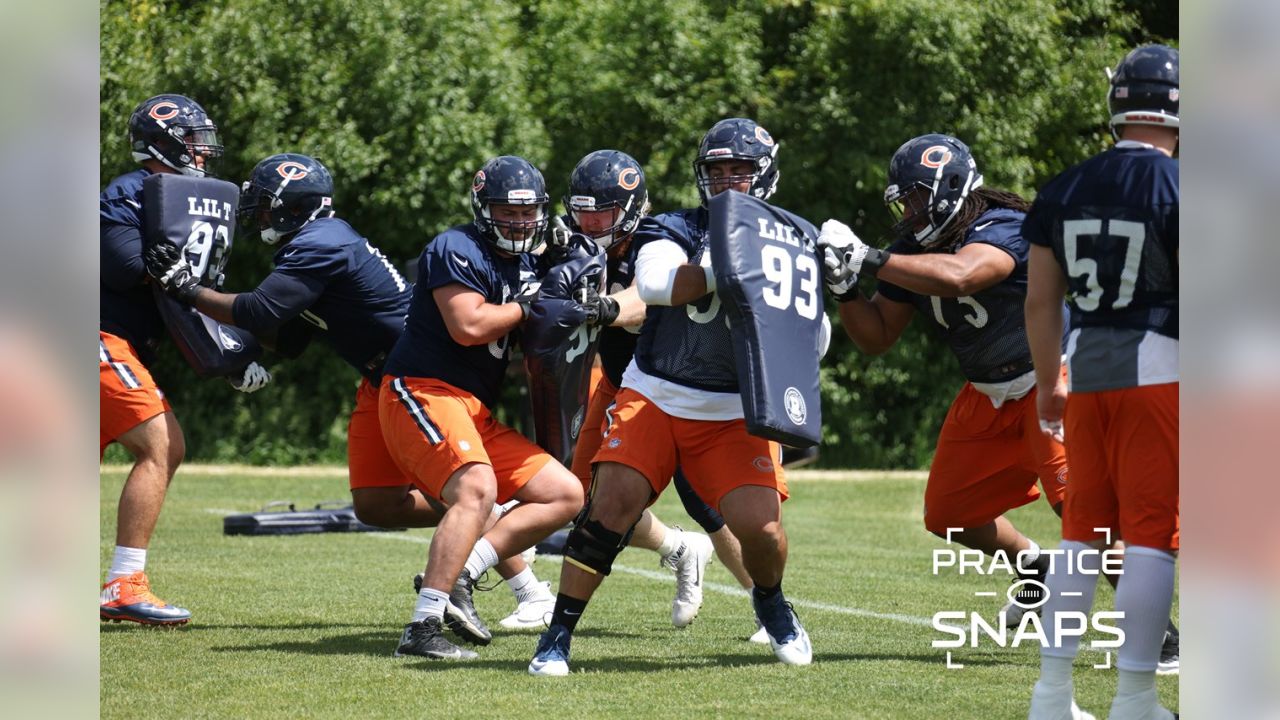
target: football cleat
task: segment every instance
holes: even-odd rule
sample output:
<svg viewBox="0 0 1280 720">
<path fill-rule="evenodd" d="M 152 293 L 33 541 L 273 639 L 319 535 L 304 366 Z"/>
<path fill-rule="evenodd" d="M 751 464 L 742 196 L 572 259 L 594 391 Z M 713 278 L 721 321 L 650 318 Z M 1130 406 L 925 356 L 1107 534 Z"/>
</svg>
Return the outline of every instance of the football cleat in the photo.
<svg viewBox="0 0 1280 720">
<path fill-rule="evenodd" d="M 1033 690 L 1032 700 L 1028 720 L 1096 720 L 1095 716 L 1082 710 L 1067 693 L 1049 689 L 1038 681 Z"/>
<path fill-rule="evenodd" d="M 1176 716 L 1169 710 L 1160 705 L 1155 687 L 1146 692 L 1122 697 L 1117 695 L 1112 704 L 1107 720 L 1174 720 Z"/>
<path fill-rule="evenodd" d="M 412 582 L 414 593 L 415 595 L 420 593 L 421 589 L 424 579 L 424 573 L 418 573 L 414 575 Z"/>
<path fill-rule="evenodd" d="M 544 581 L 541 585 L 542 591 L 538 596 L 531 599 L 519 602 L 517 608 L 508 616 L 500 621 L 500 626 L 507 629 L 517 630 L 530 629 L 542 629 L 547 627 L 549 619 L 554 609 L 556 598 L 550 592 L 550 583 Z"/>
<path fill-rule="evenodd" d="M 772 600 L 762 602 L 753 597 L 753 602 L 758 618 L 765 630 L 771 647 L 775 655 L 782 663 L 790 665 L 809 665 L 812 661 L 812 649 L 809 637 L 791 606 L 779 592 Z"/>
<path fill-rule="evenodd" d="M 464 568 L 450 595 L 444 614 L 445 622 L 451 631 L 469 642 L 480 645 L 488 645 L 492 639 L 492 634 L 475 610 L 473 602 L 473 594 L 475 582 Z"/>
<path fill-rule="evenodd" d="M 1178 630 L 1171 624 L 1165 635 L 1156 671 L 1157 675 L 1178 675 L 1180 670 L 1180 642 Z"/>
<path fill-rule="evenodd" d="M 676 573 L 676 593 L 672 606 L 672 625 L 678 628 L 687 627 L 696 617 L 704 600 L 702 586 L 706 568 L 714 552 L 713 544 L 708 536 L 698 533 L 693 533 L 677 530 L 682 535 L 682 544 L 675 552 L 660 562 Z"/>
<path fill-rule="evenodd" d="M 405 628 L 393 657 L 417 656 L 435 659 L 468 660 L 478 657 L 476 652 L 456 646 L 444 637 L 440 618 L 429 617 L 424 620 L 409 623 Z"/>
<path fill-rule="evenodd" d="M 1048 574 L 1041 572 L 1032 574 L 1018 573 L 1012 582 L 1017 583 L 1027 580 L 1033 580 L 1040 584 L 1026 584 L 1019 588 L 1017 595 L 1018 602 L 1009 602 L 1000 610 L 1005 628 L 1015 628 L 1019 626 L 1024 615 L 1029 612 L 1035 614 L 1039 612 L 1039 608 L 1043 606 L 1046 590 L 1045 582 Z M 1035 609 L 1028 609 L 1023 605 L 1034 605 Z"/>
<path fill-rule="evenodd" d="M 569 674 L 569 661 L 571 634 L 563 625 L 551 625 L 541 635 L 535 650 L 535 654 L 528 667 L 529 674 L 536 676 L 565 676 Z"/>
<path fill-rule="evenodd" d="M 105 583 L 102 588 L 100 598 L 100 619 L 104 621 L 130 621 L 148 625 L 159 625 L 164 626 L 185 624 L 190 620 L 191 614 L 188 610 L 168 604 L 153 594 L 145 572 L 140 571 Z"/>
<path fill-rule="evenodd" d="M 769 637 L 767 632 L 757 618 L 756 623 L 757 628 L 756 632 L 749 637 L 748 641 L 752 643 L 765 645 L 769 644 Z"/>
</svg>

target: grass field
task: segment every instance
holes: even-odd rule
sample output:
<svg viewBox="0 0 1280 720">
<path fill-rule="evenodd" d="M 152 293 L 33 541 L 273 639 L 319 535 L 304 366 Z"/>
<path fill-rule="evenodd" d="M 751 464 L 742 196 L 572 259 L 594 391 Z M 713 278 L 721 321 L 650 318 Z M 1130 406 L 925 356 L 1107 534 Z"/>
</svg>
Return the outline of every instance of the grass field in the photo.
<svg viewBox="0 0 1280 720">
<path fill-rule="evenodd" d="M 777 664 L 768 648 L 744 641 L 754 628 L 749 601 L 722 567 L 712 564 L 703 610 L 692 627 L 678 631 L 670 626 L 671 575 L 658 570 L 654 554 L 627 549 L 588 610 L 574 639 L 570 678 L 530 678 L 525 672 L 537 635 L 502 631 L 495 622 L 514 607 L 506 586 L 476 596 L 477 608 L 495 629 L 495 639 L 476 662 L 454 664 L 390 657 L 414 602 L 409 580 L 424 564 L 430 531 L 248 538 L 222 536 L 222 514 L 252 510 L 279 498 L 307 504 L 347 496 L 345 473 L 320 469 L 291 472 L 196 467 L 179 471 L 151 547 L 148 569 L 159 596 L 193 610 L 193 623 L 177 630 L 153 630 L 129 624 L 103 624 L 100 636 L 102 718 L 284 717 L 528 717 L 549 718 L 660 717 L 1023 718 L 1038 669 L 1036 647 L 1000 649 L 991 642 L 953 654 L 964 669 L 948 670 L 929 621 L 936 611 L 981 609 L 994 616 L 1004 598 L 974 598 L 974 591 L 1003 590 L 1008 581 L 970 576 L 931 576 L 930 551 L 942 543 L 924 531 L 919 518 L 924 477 L 917 474 L 794 473 L 784 515 L 791 545 L 785 590 L 813 638 L 814 665 L 794 669 Z M 1115 670 L 1092 670 L 1102 655 L 1085 650 L 1076 665 L 1076 694 L 1081 706 L 1103 718 L 1115 687 Z M 101 483 L 101 556 L 104 569 L 109 562 L 123 468 L 104 468 Z M 1057 544 L 1056 518 L 1043 502 L 1012 512 L 1014 523 L 1045 545 Z M 693 526 L 669 491 L 655 508 L 668 523 Z M 541 579 L 558 581 L 559 558 L 546 557 L 533 566 Z M 1178 680 L 1159 678 L 1161 700 L 1171 709 L 1177 706 Z M 1110 608 L 1113 594 L 1103 583 L 1096 606 Z"/>
</svg>

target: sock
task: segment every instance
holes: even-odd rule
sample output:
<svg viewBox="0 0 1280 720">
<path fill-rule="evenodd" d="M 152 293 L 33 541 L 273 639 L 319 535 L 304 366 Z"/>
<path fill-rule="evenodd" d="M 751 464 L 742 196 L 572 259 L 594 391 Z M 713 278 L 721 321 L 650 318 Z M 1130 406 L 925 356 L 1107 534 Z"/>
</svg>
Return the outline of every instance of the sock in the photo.
<svg viewBox="0 0 1280 720">
<path fill-rule="evenodd" d="M 1098 575 L 1091 573 L 1099 571 L 1101 564 L 1100 555 L 1093 553 L 1080 558 L 1073 557 L 1069 562 L 1063 555 L 1056 558 L 1053 570 L 1045 579 L 1051 596 L 1041 610 L 1041 617 L 1050 647 L 1042 648 L 1042 672 L 1046 656 L 1074 660 L 1078 652 L 1079 637 L 1075 635 L 1057 636 L 1055 614 L 1062 612 L 1077 612 L 1087 616 L 1092 607 L 1097 583 Z M 1063 540 L 1060 547 L 1074 555 L 1092 549 L 1087 543 Z M 1081 566 L 1091 572 L 1075 572 L 1076 566 Z M 1068 679 L 1070 674 L 1070 661 L 1066 665 Z"/>
<path fill-rule="evenodd" d="M 760 603 L 766 602 L 781 594 L 781 582 L 776 585 L 771 587 L 762 587 L 757 585 L 753 587 L 752 592 L 753 600 Z"/>
<path fill-rule="evenodd" d="M 1041 654 L 1041 672 L 1039 683 L 1044 689 L 1056 692 L 1063 692 L 1070 696 L 1073 691 L 1072 668 L 1074 659 Z"/>
<path fill-rule="evenodd" d="M 1116 698 L 1119 698 L 1151 692 L 1155 690 L 1155 671 L 1134 671 L 1122 669 L 1118 669 L 1118 682 Z"/>
<path fill-rule="evenodd" d="M 556 602 L 552 617 L 551 624 L 564 626 L 569 633 L 573 632 L 589 601 L 570 597 L 562 593 L 557 595 Z"/>
<path fill-rule="evenodd" d="M 1116 665 L 1118 669 L 1145 673 L 1155 671 L 1168 624 L 1174 586 L 1175 560 L 1169 553 L 1148 547 L 1132 546 L 1126 548 L 1122 578 L 1116 590 L 1115 609 L 1125 614 L 1118 624 L 1125 634 L 1125 640 L 1118 652 Z"/>
<path fill-rule="evenodd" d="M 523 571 L 506 581 L 513 593 L 518 603 L 534 599 L 541 595 L 540 591 L 541 587 L 531 568 L 526 567 Z"/>
<path fill-rule="evenodd" d="M 1049 566 L 1048 558 L 1042 554 L 1042 549 L 1035 541 L 1028 538 L 1029 548 L 1018 555 L 1025 559 L 1020 562 L 1020 566 L 1015 568 L 1020 578 L 1043 578 L 1047 573 Z M 1021 572 L 1024 567 L 1030 572 Z"/>
<path fill-rule="evenodd" d="M 420 591 L 413 615 L 413 622 L 419 622 L 431 617 L 442 619 L 449 596 L 445 593 L 429 588 L 424 587 Z"/>
<path fill-rule="evenodd" d="M 679 549 L 682 543 L 681 531 L 672 528 L 668 528 L 662 542 L 659 546 L 656 551 L 662 559 L 666 560 L 675 552 Z"/>
<path fill-rule="evenodd" d="M 134 548 L 116 545 L 114 551 L 112 563 L 107 578 L 107 582 L 145 570 L 147 548 Z"/>
<path fill-rule="evenodd" d="M 499 561 L 498 555 L 489 541 L 482 537 L 475 545 L 465 564 L 465 569 L 473 580 L 480 578 L 487 570 L 495 566 Z"/>
</svg>

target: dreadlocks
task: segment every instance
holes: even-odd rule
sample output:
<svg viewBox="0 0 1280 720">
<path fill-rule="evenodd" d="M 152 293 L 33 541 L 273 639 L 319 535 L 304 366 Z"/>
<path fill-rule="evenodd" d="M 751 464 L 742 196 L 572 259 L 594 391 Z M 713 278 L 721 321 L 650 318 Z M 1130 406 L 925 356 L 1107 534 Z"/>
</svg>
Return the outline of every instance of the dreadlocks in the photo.
<svg viewBox="0 0 1280 720">
<path fill-rule="evenodd" d="M 981 187 L 969 193 L 957 215 L 944 231 L 938 244 L 938 248 L 952 248 L 962 241 L 972 224 L 983 214 L 992 209 L 1005 208 L 1025 213 L 1030 209 L 1030 203 L 1016 193 L 995 189 Z"/>
</svg>

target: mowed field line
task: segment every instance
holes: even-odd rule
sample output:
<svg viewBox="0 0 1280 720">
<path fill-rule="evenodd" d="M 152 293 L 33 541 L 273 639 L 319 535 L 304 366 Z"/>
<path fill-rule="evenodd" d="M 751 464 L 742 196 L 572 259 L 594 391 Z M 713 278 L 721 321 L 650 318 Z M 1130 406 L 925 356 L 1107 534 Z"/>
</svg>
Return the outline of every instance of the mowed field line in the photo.
<svg viewBox="0 0 1280 720">
<path fill-rule="evenodd" d="M 348 474 L 347 466 L 329 465 L 290 467 L 277 467 L 234 464 L 183 464 L 176 475 L 209 476 L 233 476 L 320 478 L 345 478 Z M 796 469 L 785 472 L 788 483 L 817 481 L 838 482 L 860 482 L 882 480 L 922 481 L 928 478 L 926 470 L 830 470 Z M 100 472 L 126 474 L 132 468 L 128 464 L 105 464 L 100 466 Z"/>
<path fill-rule="evenodd" d="M 819 611 L 854 616 L 874 618 L 920 626 L 932 627 L 932 622 L 929 618 L 893 613 L 886 613 L 860 608 L 843 606 L 788 596 L 789 602 L 798 607 Z M 614 563 L 614 569 L 630 575 L 666 583 L 675 583 L 673 574 Z M 354 533 L 362 537 L 409 542 L 419 544 L 429 544 L 432 539 L 419 536 L 379 532 Z M 742 588 L 715 582 L 704 581 L 703 588 L 720 594 L 737 597 L 748 597 L 750 593 Z M 241 512 L 220 508 L 204 508 L 205 512 L 224 516 Z M 539 555 L 545 561 L 560 564 L 560 557 L 552 555 Z"/>
</svg>

